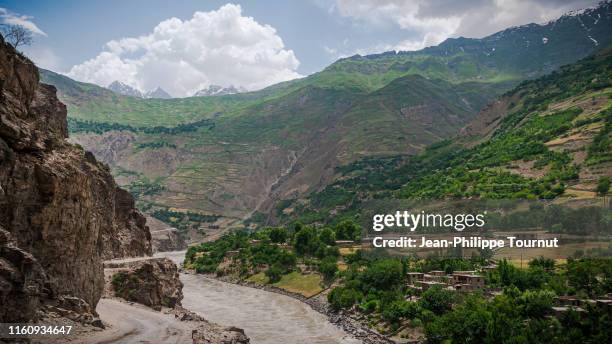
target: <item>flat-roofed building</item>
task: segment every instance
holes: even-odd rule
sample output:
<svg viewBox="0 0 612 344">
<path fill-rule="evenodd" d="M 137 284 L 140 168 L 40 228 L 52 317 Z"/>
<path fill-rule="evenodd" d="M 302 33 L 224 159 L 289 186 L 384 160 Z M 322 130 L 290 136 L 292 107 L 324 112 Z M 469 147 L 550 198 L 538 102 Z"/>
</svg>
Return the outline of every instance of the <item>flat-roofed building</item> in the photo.
<svg viewBox="0 0 612 344">
<path fill-rule="evenodd" d="M 449 286 L 445 283 L 434 281 L 420 281 L 419 284 L 421 287 L 423 292 L 429 289 L 430 288 L 438 285 L 442 287 L 446 287 Z"/>
<path fill-rule="evenodd" d="M 415 284 L 419 281 L 422 281 L 424 277 L 424 273 L 420 272 L 408 272 L 407 275 L 407 284 L 410 285 L 417 285 Z"/>
<path fill-rule="evenodd" d="M 480 289 L 484 288 L 485 286 L 485 279 L 483 276 L 471 274 L 460 274 L 454 273 L 452 276 L 452 285 L 468 284 Z"/>
</svg>

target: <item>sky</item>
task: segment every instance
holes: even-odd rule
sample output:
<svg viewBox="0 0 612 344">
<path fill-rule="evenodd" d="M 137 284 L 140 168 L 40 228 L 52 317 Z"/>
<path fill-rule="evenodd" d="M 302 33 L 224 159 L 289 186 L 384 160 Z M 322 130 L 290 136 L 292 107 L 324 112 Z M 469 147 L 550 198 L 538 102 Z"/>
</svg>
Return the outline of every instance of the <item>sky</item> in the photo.
<svg viewBox="0 0 612 344">
<path fill-rule="evenodd" d="M 34 42 L 21 50 L 40 66 L 67 75 L 73 79 L 105 86 L 117 80 L 143 91 L 150 91 L 160 86 L 174 97 L 185 97 L 211 85 L 232 86 L 255 90 L 283 81 L 305 76 L 321 70 L 339 58 L 395 50 L 416 50 L 439 43 L 450 37 L 467 37 L 480 38 L 512 26 L 547 22 L 569 11 L 596 5 L 599 0 L 385 0 L 221 1 L 185 0 L 181 1 L 135 0 L 76 1 L 70 0 L 40 1 L 0 1 L 0 22 L 22 26 L 33 33 Z"/>
</svg>

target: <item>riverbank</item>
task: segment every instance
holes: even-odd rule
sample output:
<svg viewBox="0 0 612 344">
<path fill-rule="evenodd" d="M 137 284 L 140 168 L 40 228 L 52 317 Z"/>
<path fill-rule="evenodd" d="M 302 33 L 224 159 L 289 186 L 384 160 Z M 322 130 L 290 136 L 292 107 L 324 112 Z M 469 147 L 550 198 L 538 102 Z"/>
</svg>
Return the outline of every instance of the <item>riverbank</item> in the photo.
<svg viewBox="0 0 612 344">
<path fill-rule="evenodd" d="M 317 312 L 327 317 L 330 322 L 341 329 L 348 334 L 366 344 L 396 344 L 397 342 L 373 330 L 362 323 L 343 312 L 337 312 L 331 309 L 323 293 L 320 293 L 312 297 L 308 298 L 300 294 L 291 292 L 274 286 L 254 283 L 229 276 L 218 276 L 211 274 L 198 274 L 203 276 L 223 282 L 250 288 L 262 290 L 290 297 L 304 303 Z M 182 269 L 184 273 L 199 275 L 193 271 Z"/>
</svg>

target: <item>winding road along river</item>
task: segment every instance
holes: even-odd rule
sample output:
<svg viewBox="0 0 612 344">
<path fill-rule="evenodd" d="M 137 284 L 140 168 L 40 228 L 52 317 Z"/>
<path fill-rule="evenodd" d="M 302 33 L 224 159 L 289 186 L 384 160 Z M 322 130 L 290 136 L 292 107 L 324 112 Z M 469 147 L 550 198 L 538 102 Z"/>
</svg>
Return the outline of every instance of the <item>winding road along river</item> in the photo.
<svg viewBox="0 0 612 344">
<path fill-rule="evenodd" d="M 323 344 L 332 343 L 358 343 L 361 342 L 349 336 L 343 331 L 329 322 L 325 316 L 313 310 L 307 305 L 297 300 L 287 296 L 247 287 L 222 282 L 199 275 L 181 274 L 180 278 L 184 285 L 183 291 L 184 297 L 182 303 L 184 307 L 200 314 L 210 321 L 223 325 L 243 328 L 253 344 L 284 343 L 319 343 Z M 155 255 L 161 257 L 167 257 L 174 261 L 177 265 L 182 263 L 185 252 L 166 252 Z"/>
</svg>

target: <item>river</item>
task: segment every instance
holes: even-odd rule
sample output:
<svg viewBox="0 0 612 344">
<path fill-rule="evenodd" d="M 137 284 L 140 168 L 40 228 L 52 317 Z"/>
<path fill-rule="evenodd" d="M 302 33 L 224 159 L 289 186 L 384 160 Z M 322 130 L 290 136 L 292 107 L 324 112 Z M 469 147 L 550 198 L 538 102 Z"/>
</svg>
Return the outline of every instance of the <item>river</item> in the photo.
<svg viewBox="0 0 612 344">
<path fill-rule="evenodd" d="M 359 343 L 361 342 L 349 336 L 343 331 L 328 321 L 326 316 L 315 311 L 302 302 L 287 296 L 252 288 L 226 283 L 200 275 L 186 274 L 181 274 L 180 278 L 184 284 L 182 305 L 186 308 L 200 314 L 208 320 L 226 326 L 235 326 L 244 329 L 253 344 L 300 343 L 318 343 L 322 344 L 343 343 Z M 155 255 L 161 257 L 168 257 L 178 265 L 182 264 L 185 252 L 166 252 Z"/>
</svg>

